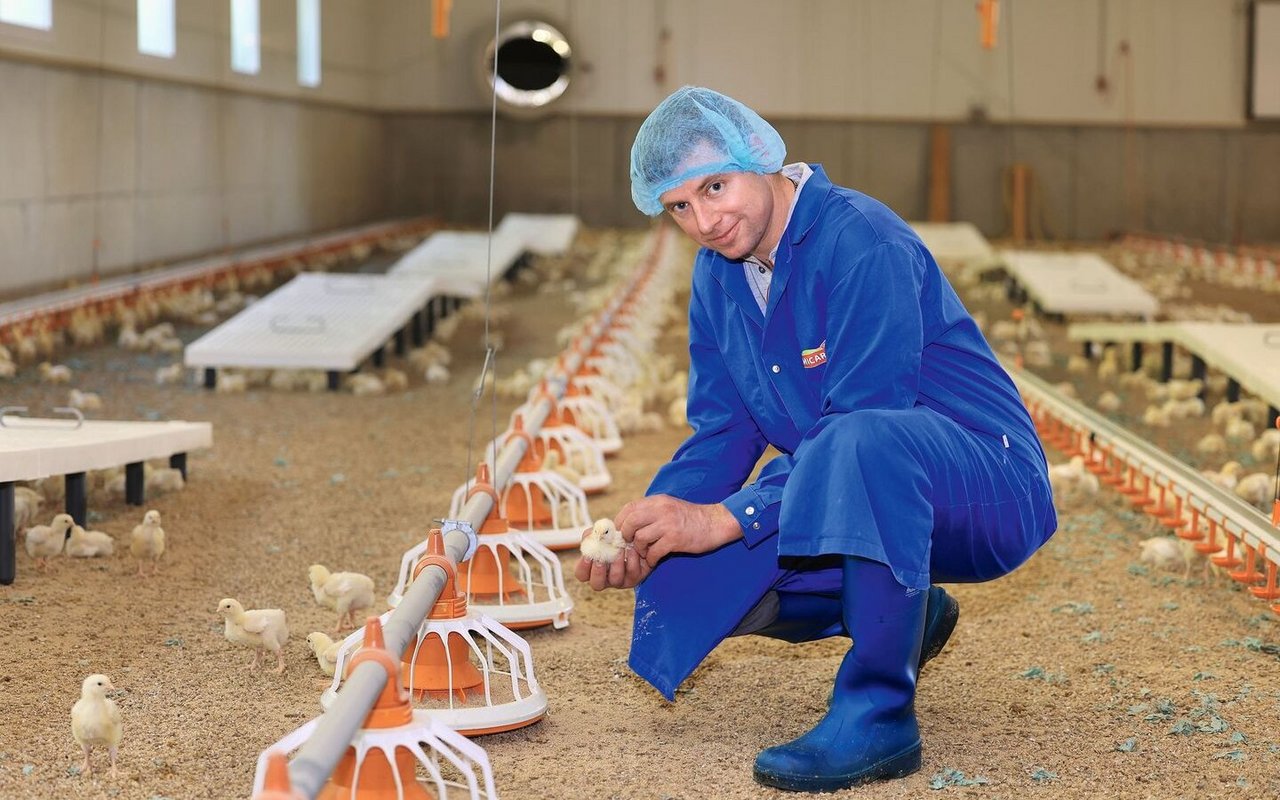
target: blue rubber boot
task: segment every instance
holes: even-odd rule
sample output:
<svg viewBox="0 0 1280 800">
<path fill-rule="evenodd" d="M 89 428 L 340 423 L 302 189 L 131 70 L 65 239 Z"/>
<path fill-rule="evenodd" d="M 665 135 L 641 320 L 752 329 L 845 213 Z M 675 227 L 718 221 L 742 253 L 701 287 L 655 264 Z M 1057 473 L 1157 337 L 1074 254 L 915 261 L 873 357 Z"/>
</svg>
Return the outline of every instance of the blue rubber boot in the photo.
<svg viewBox="0 0 1280 800">
<path fill-rule="evenodd" d="M 791 791 L 831 792 L 879 779 L 900 778 L 920 769 L 921 745 L 914 709 L 914 696 L 928 592 L 910 592 L 898 583 L 886 565 L 849 556 L 844 565 L 842 598 L 845 624 L 855 643 L 846 655 L 836 675 L 832 702 L 824 718 L 811 730 L 792 742 L 766 749 L 755 758 L 754 777 L 761 784 Z"/>
</svg>

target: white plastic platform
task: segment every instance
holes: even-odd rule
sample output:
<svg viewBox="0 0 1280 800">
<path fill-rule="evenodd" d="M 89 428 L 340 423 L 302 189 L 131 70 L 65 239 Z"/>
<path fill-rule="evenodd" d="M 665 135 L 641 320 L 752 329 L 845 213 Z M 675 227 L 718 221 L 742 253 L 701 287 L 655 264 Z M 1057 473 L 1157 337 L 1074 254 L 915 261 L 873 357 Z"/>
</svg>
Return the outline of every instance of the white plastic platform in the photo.
<svg viewBox="0 0 1280 800">
<path fill-rule="evenodd" d="M 579 219 L 573 214 L 536 214 L 512 212 L 505 215 L 496 230 L 494 235 L 508 235 L 524 243 L 525 249 L 538 255 L 549 256 L 563 255 L 568 251 L 576 236 L 580 225 Z"/>
<path fill-rule="evenodd" d="M 966 222 L 932 223 L 928 222 L 909 222 L 910 226 L 920 237 L 928 249 L 939 262 L 951 264 L 977 264 L 994 263 L 997 259 L 996 252 L 974 224 Z"/>
<path fill-rule="evenodd" d="M 1096 314 L 1152 317 L 1158 309 L 1158 301 L 1136 282 L 1121 273 L 1097 254 L 1080 252 L 1071 253 L 1003 250 L 999 253 L 1007 271 L 1044 312 L 1059 314 Z"/>
<path fill-rule="evenodd" d="M 1261 399 L 1273 408 L 1280 408 L 1280 324 L 1246 324 L 1190 322 L 1151 324 L 1075 324 L 1068 327 L 1068 338 L 1073 341 L 1116 342 L 1171 342 L 1198 356 L 1208 365 L 1227 375 L 1245 390 Z"/>
<path fill-rule="evenodd" d="M 0 431 L 0 482 L 25 480 L 97 470 L 169 456 L 212 446 L 212 424 L 207 422 L 85 421 L 77 426 L 77 421 L 69 418 L 54 419 L 5 416 Z"/>
<path fill-rule="evenodd" d="M 184 365 L 195 368 L 235 367 L 309 369 L 349 372 L 385 343 L 434 297 L 445 295 L 472 295 L 471 286 L 444 278 L 313 273 L 302 273 L 280 288 L 245 309 L 189 345 L 184 352 Z"/>
<path fill-rule="evenodd" d="M 232 267 L 243 267 L 291 257 L 305 257 L 309 254 L 348 244 L 376 241 L 385 236 L 392 236 L 402 233 L 410 223 L 404 219 L 344 229 L 317 236 L 299 238 L 263 247 L 241 250 L 231 255 L 222 254 L 184 262 L 154 270 L 104 279 L 96 283 L 27 297 L 0 304 L 0 327 L 20 322 L 45 313 L 71 310 L 91 302 L 103 302 L 130 296 L 138 291 L 169 286 L 215 274 Z"/>
<path fill-rule="evenodd" d="M 474 292 L 484 291 L 487 275 L 490 282 L 497 282 L 517 261 L 524 252 L 525 243 L 518 235 L 495 232 L 492 238 L 492 261 L 490 265 L 490 246 L 489 235 L 483 232 L 437 231 L 404 256 L 387 271 L 388 276 L 422 275 L 449 278 L 472 287 Z"/>
</svg>

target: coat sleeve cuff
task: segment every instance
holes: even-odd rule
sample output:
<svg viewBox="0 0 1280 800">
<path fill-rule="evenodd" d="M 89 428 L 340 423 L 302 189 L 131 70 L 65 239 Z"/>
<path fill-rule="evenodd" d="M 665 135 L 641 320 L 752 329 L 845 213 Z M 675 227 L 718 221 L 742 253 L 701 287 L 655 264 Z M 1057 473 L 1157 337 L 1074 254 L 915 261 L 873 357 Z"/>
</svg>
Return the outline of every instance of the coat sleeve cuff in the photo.
<svg viewBox="0 0 1280 800">
<path fill-rule="evenodd" d="M 780 506 L 778 502 L 766 503 L 761 497 L 754 485 L 749 485 L 737 492 L 728 496 L 722 503 L 737 519 L 743 531 L 743 538 L 749 547 L 754 547 L 777 532 Z"/>
</svg>

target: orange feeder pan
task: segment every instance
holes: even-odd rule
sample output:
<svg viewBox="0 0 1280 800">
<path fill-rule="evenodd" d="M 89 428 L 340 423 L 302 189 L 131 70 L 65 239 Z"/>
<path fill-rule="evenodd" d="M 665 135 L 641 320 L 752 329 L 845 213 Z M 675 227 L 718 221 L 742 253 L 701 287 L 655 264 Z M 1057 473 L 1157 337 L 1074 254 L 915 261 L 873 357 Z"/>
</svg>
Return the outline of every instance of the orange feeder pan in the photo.
<svg viewBox="0 0 1280 800">
<path fill-rule="evenodd" d="M 464 797 L 476 800 L 496 798 L 491 767 L 483 750 L 436 720 L 429 711 L 414 710 L 401 681 L 397 660 L 386 650 L 380 618 L 370 617 L 365 625 L 362 645 L 348 664 L 353 670 L 365 662 L 373 661 L 386 670 L 387 681 L 324 787 L 317 794 L 318 800 L 445 800 Z M 296 800 L 301 796 L 291 790 L 282 753 L 298 749 L 311 737 L 321 719 L 315 718 L 285 737 L 260 759 L 256 779 L 262 788 L 254 800 Z M 417 775 L 420 768 L 428 776 L 420 781 Z"/>
</svg>

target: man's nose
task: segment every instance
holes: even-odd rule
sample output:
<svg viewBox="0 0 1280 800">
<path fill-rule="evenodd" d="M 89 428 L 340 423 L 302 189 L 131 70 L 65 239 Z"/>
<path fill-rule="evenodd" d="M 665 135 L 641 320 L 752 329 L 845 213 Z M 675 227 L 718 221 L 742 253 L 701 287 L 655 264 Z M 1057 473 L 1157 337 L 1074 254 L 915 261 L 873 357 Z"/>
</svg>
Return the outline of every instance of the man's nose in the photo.
<svg viewBox="0 0 1280 800">
<path fill-rule="evenodd" d="M 692 208 L 700 235 L 709 236 L 714 230 L 718 217 L 708 209 L 693 205 Z"/>
</svg>

